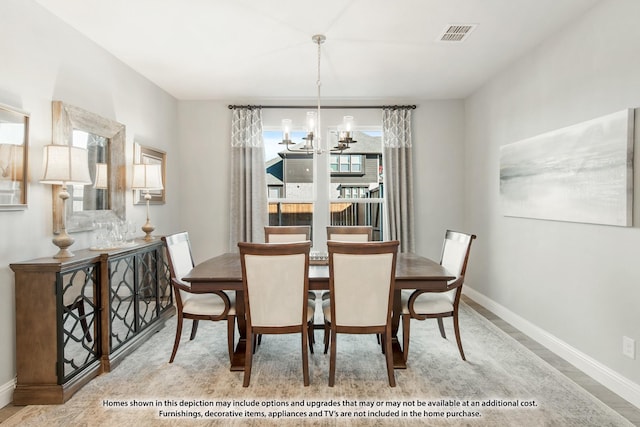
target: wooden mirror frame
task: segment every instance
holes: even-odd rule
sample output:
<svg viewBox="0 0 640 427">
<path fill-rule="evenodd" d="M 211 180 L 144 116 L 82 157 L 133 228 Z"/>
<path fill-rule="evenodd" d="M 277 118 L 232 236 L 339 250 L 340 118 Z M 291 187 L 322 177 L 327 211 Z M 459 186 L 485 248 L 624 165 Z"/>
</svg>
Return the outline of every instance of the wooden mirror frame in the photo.
<svg viewBox="0 0 640 427">
<path fill-rule="evenodd" d="M 110 210 L 100 211 L 87 211 L 68 216 L 66 223 L 66 232 L 76 232 L 93 230 L 95 221 L 125 220 L 126 216 L 126 207 L 125 136 L 125 125 L 60 101 L 52 101 L 52 143 L 60 145 L 71 145 L 73 130 L 78 129 L 104 137 L 109 140 L 108 155 L 108 194 Z M 54 233 L 58 233 L 61 227 L 63 214 L 59 199 L 60 185 L 53 185 L 53 225 Z"/>
</svg>

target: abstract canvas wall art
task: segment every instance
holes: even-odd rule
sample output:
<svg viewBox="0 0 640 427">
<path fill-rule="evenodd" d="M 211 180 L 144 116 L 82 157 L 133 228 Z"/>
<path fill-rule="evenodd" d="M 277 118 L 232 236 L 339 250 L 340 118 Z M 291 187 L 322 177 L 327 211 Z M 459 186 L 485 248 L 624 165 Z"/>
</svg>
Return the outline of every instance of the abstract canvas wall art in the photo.
<svg viewBox="0 0 640 427">
<path fill-rule="evenodd" d="M 503 214 L 507 216 L 623 226 L 632 226 L 633 180 L 633 139 L 634 109 L 628 109 L 503 146 L 500 149 L 500 190 Z"/>
</svg>

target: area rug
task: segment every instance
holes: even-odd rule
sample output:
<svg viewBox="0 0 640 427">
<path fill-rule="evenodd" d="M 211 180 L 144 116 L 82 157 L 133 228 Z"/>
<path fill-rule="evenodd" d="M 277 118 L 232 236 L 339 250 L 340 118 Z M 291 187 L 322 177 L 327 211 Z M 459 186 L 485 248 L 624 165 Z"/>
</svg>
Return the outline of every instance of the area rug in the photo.
<svg viewBox="0 0 640 427">
<path fill-rule="evenodd" d="M 222 322 L 201 322 L 196 340 L 188 341 L 190 322 L 186 322 L 181 345 L 173 364 L 168 363 L 175 332 L 175 319 L 127 358 L 112 372 L 98 377 L 85 386 L 64 405 L 27 406 L 5 421 L 6 426 L 85 426 L 102 425 L 169 426 L 189 424 L 234 426 L 239 425 L 395 425 L 544 426 L 632 426 L 629 422 L 532 353 L 465 304 L 461 303 L 460 322 L 467 362 L 460 359 L 450 322 L 446 322 L 448 339 L 441 339 L 435 320 L 412 321 L 410 354 L 407 369 L 395 371 L 397 387 L 388 387 L 384 357 L 373 335 L 339 335 L 337 343 L 336 387 L 328 387 L 329 356 L 322 353 L 322 332 L 316 331 L 315 354 L 310 355 L 311 386 L 304 387 L 302 377 L 300 335 L 266 335 L 254 358 L 250 387 L 242 388 L 243 372 L 230 372 L 226 344 L 226 325 Z"/>
</svg>

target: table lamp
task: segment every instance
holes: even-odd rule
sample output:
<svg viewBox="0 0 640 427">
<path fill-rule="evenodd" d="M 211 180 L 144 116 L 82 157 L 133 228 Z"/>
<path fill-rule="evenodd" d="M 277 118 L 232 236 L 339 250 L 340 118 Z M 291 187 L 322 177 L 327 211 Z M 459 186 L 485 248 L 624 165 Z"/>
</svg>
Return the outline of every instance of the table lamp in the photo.
<svg viewBox="0 0 640 427">
<path fill-rule="evenodd" d="M 96 167 L 95 178 L 94 188 L 99 189 L 108 189 L 108 165 L 105 163 L 96 163 Z"/>
<path fill-rule="evenodd" d="M 59 196 L 62 201 L 62 213 L 61 228 L 57 236 L 52 239 L 52 242 L 59 247 L 59 251 L 53 258 L 67 258 L 75 256 L 68 248 L 74 243 L 74 239 L 69 236 L 66 231 L 66 200 L 70 197 L 67 186 L 70 185 L 84 185 L 91 184 L 91 181 L 88 164 L 88 151 L 82 148 L 66 145 L 48 145 L 44 147 L 43 166 L 43 177 L 40 182 L 46 184 L 61 185 L 62 187 Z"/>
<path fill-rule="evenodd" d="M 163 189 L 161 164 L 133 164 L 133 174 L 132 189 L 136 190 L 140 190 L 144 192 L 144 197 L 146 201 L 147 217 L 146 223 L 142 227 L 142 229 L 145 233 L 144 241 L 149 241 L 153 240 L 152 233 L 155 227 L 151 225 L 149 217 L 149 203 L 152 197 L 149 191 L 159 190 Z"/>
</svg>

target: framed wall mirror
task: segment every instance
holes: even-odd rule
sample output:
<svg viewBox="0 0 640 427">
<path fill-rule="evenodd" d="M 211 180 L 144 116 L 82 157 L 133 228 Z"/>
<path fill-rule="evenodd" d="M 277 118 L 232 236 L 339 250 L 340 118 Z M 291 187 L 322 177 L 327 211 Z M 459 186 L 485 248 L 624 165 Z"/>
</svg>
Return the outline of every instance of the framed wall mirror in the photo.
<svg viewBox="0 0 640 427">
<path fill-rule="evenodd" d="M 162 183 L 166 183 L 166 152 L 150 147 L 134 143 L 134 164 L 157 164 L 161 166 L 161 175 Z M 149 201 L 150 204 L 165 204 L 166 195 L 166 189 L 161 190 L 154 190 L 150 191 L 151 198 Z M 144 192 L 140 190 L 134 190 L 134 204 L 146 204 Z"/>
<path fill-rule="evenodd" d="M 5 105 L 0 104 L 0 210 L 12 210 L 25 209 L 27 205 L 27 193 L 28 175 L 27 166 L 29 127 L 29 114 Z"/>
<path fill-rule="evenodd" d="M 89 169 L 93 184 L 75 186 L 70 184 L 68 190 L 70 196 L 66 204 L 66 212 L 61 212 L 62 206 L 58 203 L 61 186 L 53 186 L 53 210 L 54 232 L 57 233 L 62 223 L 62 215 L 66 215 L 66 232 L 75 232 L 93 230 L 96 223 L 124 220 L 126 216 L 125 194 L 126 184 L 125 159 L 125 126 L 119 123 L 60 101 L 52 101 L 53 125 L 53 144 L 73 145 L 87 149 L 89 158 Z"/>
</svg>

